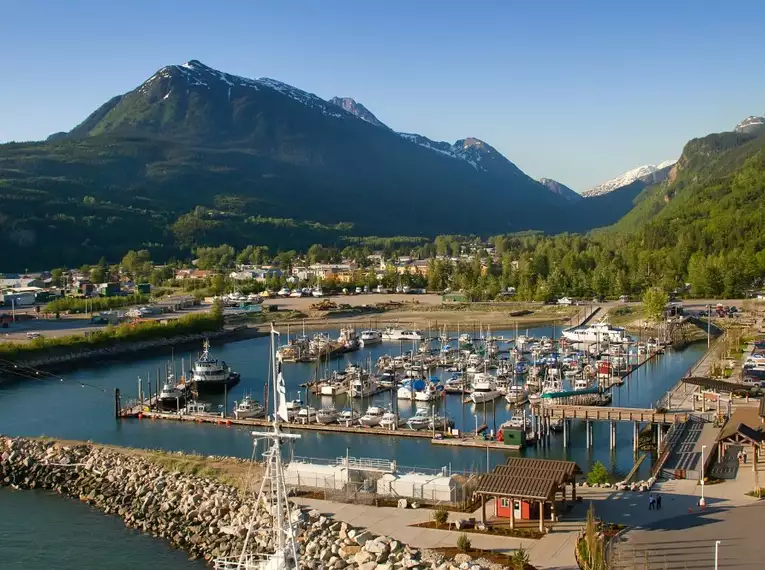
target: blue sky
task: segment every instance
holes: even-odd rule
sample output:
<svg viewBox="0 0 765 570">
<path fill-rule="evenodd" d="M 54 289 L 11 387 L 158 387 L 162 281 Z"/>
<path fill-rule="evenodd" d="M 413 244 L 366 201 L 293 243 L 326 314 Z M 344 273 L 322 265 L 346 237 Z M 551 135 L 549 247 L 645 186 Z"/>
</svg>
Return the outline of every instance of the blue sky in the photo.
<svg viewBox="0 0 765 570">
<path fill-rule="evenodd" d="M 472 2 L 444 0 L 374 1 L 319 0 L 229 1 L 132 1 L 128 2 L 0 0 L 0 141 L 41 139 L 53 132 L 70 129 L 111 96 L 131 90 L 164 65 L 196 59 L 219 69 L 250 77 L 273 77 L 325 97 L 353 96 L 394 129 L 451 141 L 468 136 L 481 137 L 532 176 L 554 178 L 580 191 L 638 165 L 676 158 L 689 138 L 729 129 L 749 114 L 765 114 L 765 44 L 760 33 L 765 14 L 765 2 L 708 2 L 492 1 Z"/>
</svg>

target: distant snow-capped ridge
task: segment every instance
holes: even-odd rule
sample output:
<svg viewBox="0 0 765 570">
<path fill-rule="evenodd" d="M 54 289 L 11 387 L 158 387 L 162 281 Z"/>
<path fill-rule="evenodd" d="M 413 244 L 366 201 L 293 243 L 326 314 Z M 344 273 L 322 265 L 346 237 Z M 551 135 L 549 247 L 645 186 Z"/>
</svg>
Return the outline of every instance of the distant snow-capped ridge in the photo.
<svg viewBox="0 0 765 570">
<path fill-rule="evenodd" d="M 628 171 L 621 175 L 600 184 L 583 192 L 581 196 L 588 197 L 599 196 L 610 192 L 639 180 L 651 183 L 659 182 L 666 178 L 666 173 L 659 175 L 655 174 L 677 163 L 677 159 L 662 162 L 656 165 L 644 165 Z"/>
<path fill-rule="evenodd" d="M 750 132 L 756 129 L 762 128 L 765 123 L 765 116 L 750 116 L 745 119 L 738 124 L 734 129 L 734 131 L 739 132 Z"/>
</svg>

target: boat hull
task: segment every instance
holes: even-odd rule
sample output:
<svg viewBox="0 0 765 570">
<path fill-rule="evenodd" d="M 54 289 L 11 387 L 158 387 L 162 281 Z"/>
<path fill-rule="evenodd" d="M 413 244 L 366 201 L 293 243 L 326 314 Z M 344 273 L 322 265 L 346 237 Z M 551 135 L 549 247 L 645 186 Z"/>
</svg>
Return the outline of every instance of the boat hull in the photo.
<svg viewBox="0 0 765 570">
<path fill-rule="evenodd" d="M 195 384 L 196 389 L 199 394 L 221 394 L 239 384 L 240 380 L 239 374 L 233 373 L 226 380 L 220 381 L 212 381 L 208 380 L 196 381 Z"/>
</svg>

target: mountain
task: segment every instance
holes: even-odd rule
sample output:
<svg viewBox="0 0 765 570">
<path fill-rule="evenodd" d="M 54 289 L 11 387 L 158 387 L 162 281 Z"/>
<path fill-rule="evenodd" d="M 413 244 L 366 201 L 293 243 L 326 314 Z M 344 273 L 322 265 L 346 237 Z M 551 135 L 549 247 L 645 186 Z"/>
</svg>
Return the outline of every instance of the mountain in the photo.
<svg viewBox="0 0 765 570">
<path fill-rule="evenodd" d="M 355 101 L 354 99 L 345 97 L 332 97 L 329 102 L 343 109 L 347 112 L 375 126 L 383 128 L 388 128 L 385 124 L 378 120 L 377 117 L 362 104 Z"/>
<path fill-rule="evenodd" d="M 765 125 L 765 116 L 750 116 L 745 119 L 737 125 L 734 129 L 735 132 L 741 132 L 746 133 L 753 132 L 757 130 L 762 129 Z"/>
<path fill-rule="evenodd" d="M 675 164 L 676 160 L 669 160 L 656 165 L 644 165 L 628 171 L 617 177 L 606 181 L 581 193 L 583 197 L 592 197 L 608 193 L 618 188 L 628 185 L 637 180 L 651 184 L 663 181 L 669 173 L 670 167 Z"/>
<path fill-rule="evenodd" d="M 541 178 L 537 181 L 555 194 L 559 195 L 569 201 L 575 202 L 582 199 L 582 195 L 581 195 L 565 185 L 552 179 L 545 178 Z"/>
<path fill-rule="evenodd" d="M 490 145 L 473 137 L 450 143 L 435 142 L 420 135 L 399 134 L 371 122 L 358 105 L 339 106 L 300 89 L 270 78 L 250 79 L 224 73 L 194 60 L 164 67 L 132 91 L 113 97 L 66 134 L 57 134 L 45 142 L 0 145 L 0 247 L 12 248 L 30 266 L 60 265 L 119 258 L 127 249 L 143 247 L 156 251 L 156 256 L 185 255 L 196 246 L 228 243 L 237 247 L 260 243 L 276 249 L 303 248 L 313 243 L 340 244 L 346 235 L 429 236 L 441 233 L 494 234 L 527 230 L 560 231 L 570 222 L 565 200 L 532 179 Z M 5 264 L 16 263 L 5 255 Z"/>
</svg>

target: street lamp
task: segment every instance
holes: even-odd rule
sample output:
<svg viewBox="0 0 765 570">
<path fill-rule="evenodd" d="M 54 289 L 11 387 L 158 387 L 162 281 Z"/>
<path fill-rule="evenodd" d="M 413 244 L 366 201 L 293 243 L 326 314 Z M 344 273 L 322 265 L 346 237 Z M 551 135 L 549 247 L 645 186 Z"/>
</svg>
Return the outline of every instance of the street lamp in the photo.
<svg viewBox="0 0 765 570">
<path fill-rule="evenodd" d="M 715 549 L 714 570 L 718 570 L 718 562 L 719 546 L 721 542 L 722 541 L 719 540 L 715 541 Z"/>
<path fill-rule="evenodd" d="M 707 446 L 702 444 L 701 453 L 701 478 L 700 482 L 701 486 L 701 497 L 699 501 L 699 505 L 703 508 L 706 504 L 704 496 L 704 451 Z"/>
</svg>

